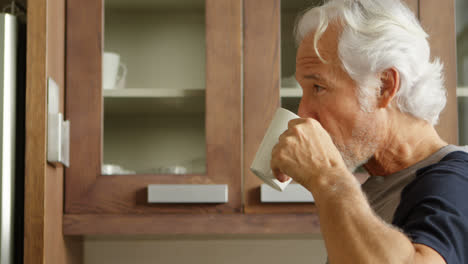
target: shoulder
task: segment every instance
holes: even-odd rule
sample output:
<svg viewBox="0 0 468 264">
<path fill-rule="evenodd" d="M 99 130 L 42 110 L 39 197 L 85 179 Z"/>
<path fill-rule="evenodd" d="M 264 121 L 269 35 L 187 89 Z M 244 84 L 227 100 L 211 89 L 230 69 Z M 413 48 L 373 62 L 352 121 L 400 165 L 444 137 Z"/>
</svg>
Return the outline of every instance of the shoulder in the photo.
<svg viewBox="0 0 468 264">
<path fill-rule="evenodd" d="M 458 196 L 461 195 L 465 197 L 468 193 L 466 188 L 468 187 L 468 153 L 460 151 L 456 151 L 447 155 L 437 163 L 431 165 L 420 169 L 416 173 L 416 178 L 402 190 L 402 200 L 410 199 L 413 201 L 429 196 L 441 196 L 454 202 L 458 201 Z"/>
<path fill-rule="evenodd" d="M 463 151 L 455 151 L 448 154 L 444 157 L 438 162 L 436 163 L 420 169 L 416 173 L 419 178 L 423 178 L 425 175 L 429 175 L 434 173 L 437 174 L 447 172 L 453 174 L 453 173 L 466 176 L 466 170 L 468 167 L 468 153 Z"/>
<path fill-rule="evenodd" d="M 401 201 L 396 214 L 394 218 L 400 214 L 406 215 L 410 210 L 419 204 L 430 201 L 436 203 L 441 207 L 443 203 L 446 209 L 454 207 L 460 210 L 468 216 L 468 206 L 465 205 L 468 198 L 468 153 L 461 151 L 456 151 L 447 155 L 437 163 L 431 165 L 420 169 L 416 173 L 416 178 L 404 188 L 401 194 Z"/>
<path fill-rule="evenodd" d="M 468 244 L 468 206 L 466 202 L 468 198 L 468 152 L 456 151 L 447 155 L 437 163 L 420 169 L 416 173 L 416 178 L 402 190 L 401 201 L 394 216 L 393 224 L 400 228 L 415 242 L 430 246 L 442 255 L 448 263 L 464 263 L 468 258 L 468 253 L 464 251 Z"/>
</svg>

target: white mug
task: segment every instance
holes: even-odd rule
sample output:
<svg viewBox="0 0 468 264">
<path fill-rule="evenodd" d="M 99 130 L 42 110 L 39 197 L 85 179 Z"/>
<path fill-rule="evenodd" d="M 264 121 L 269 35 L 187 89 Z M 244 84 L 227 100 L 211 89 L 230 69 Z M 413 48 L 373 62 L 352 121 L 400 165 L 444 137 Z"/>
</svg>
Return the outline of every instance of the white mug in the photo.
<svg viewBox="0 0 468 264">
<path fill-rule="evenodd" d="M 288 126 L 288 122 L 292 119 L 300 118 L 297 115 L 290 111 L 283 108 L 278 108 L 269 126 L 257 152 L 253 162 L 250 169 L 255 175 L 261 179 L 267 184 L 273 188 L 279 191 L 283 191 L 292 180 L 291 178 L 285 182 L 281 182 L 277 180 L 272 171 L 270 165 L 273 147 L 278 143 L 279 137 L 283 132 L 287 130 Z"/>
<path fill-rule="evenodd" d="M 110 52 L 104 52 L 103 56 L 102 67 L 102 85 L 104 89 L 125 88 L 125 81 L 127 72 L 127 68 L 124 64 L 120 62 L 120 55 L 116 53 Z M 122 69 L 122 74 L 119 76 L 118 74 L 120 66 Z"/>
</svg>

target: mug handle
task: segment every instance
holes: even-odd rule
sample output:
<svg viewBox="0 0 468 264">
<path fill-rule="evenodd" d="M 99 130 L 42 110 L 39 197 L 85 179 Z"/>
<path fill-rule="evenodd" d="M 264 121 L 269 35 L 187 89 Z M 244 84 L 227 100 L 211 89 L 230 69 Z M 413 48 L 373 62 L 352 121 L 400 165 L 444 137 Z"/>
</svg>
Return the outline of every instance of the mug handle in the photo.
<svg viewBox="0 0 468 264">
<path fill-rule="evenodd" d="M 120 89 L 125 88 L 125 83 L 127 72 L 127 68 L 125 64 L 121 62 L 119 64 L 119 70 L 120 68 L 122 69 L 122 73 L 120 74 L 118 74 L 116 85 L 116 88 Z"/>
</svg>

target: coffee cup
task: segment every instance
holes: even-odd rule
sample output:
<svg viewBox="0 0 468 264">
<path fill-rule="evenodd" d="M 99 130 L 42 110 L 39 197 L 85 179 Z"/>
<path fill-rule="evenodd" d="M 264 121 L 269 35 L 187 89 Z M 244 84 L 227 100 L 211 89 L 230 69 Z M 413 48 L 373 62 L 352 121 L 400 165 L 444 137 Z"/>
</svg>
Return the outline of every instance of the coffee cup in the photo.
<svg viewBox="0 0 468 264">
<path fill-rule="evenodd" d="M 274 115 L 272 120 L 259 147 L 252 163 L 250 169 L 254 174 L 271 187 L 279 191 L 283 191 L 292 180 L 291 178 L 285 182 L 281 182 L 277 180 L 272 171 L 270 165 L 273 147 L 278 143 L 281 134 L 288 129 L 288 122 L 293 119 L 299 118 L 300 117 L 290 111 L 283 108 L 278 108 Z"/>
<path fill-rule="evenodd" d="M 125 87 L 125 81 L 127 72 L 127 68 L 124 64 L 120 62 L 120 55 L 116 53 L 112 52 L 103 52 L 102 71 L 102 84 L 104 89 L 108 89 L 123 88 Z M 122 69 L 120 76 L 119 73 L 119 69 Z"/>
</svg>

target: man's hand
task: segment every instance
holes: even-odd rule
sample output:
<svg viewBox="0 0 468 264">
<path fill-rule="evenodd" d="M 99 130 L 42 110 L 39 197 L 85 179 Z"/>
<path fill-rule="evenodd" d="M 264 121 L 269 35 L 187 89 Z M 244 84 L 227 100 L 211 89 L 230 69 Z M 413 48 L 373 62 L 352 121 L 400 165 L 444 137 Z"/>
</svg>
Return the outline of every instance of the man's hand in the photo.
<svg viewBox="0 0 468 264">
<path fill-rule="evenodd" d="M 332 175 L 342 174 L 337 172 L 348 172 L 344 162 L 340 154 L 329 135 L 317 120 L 310 118 L 300 118 L 289 121 L 287 130 L 280 136 L 278 144 L 274 147 L 272 152 L 271 167 L 276 178 L 281 181 L 286 181 L 290 177 L 310 190 L 314 186 L 323 181 L 327 181 L 327 175 L 334 174 Z"/>
<path fill-rule="evenodd" d="M 357 182 L 353 184 L 349 179 L 355 179 L 348 170 L 339 152 L 332 141 L 330 136 L 316 120 L 309 118 L 300 118 L 289 121 L 288 129 L 280 136 L 278 144 L 273 148 L 271 166 L 276 177 L 281 181 L 285 181 L 289 176 L 312 192 L 315 198 L 320 220 L 322 233 L 327 247 L 330 263 L 392 263 L 431 264 L 445 264 L 444 259 L 434 250 L 426 245 L 414 244 L 402 233 L 384 222 L 374 214 L 369 205 Z M 324 186 L 336 185 L 340 192 L 328 192 Z"/>
</svg>

